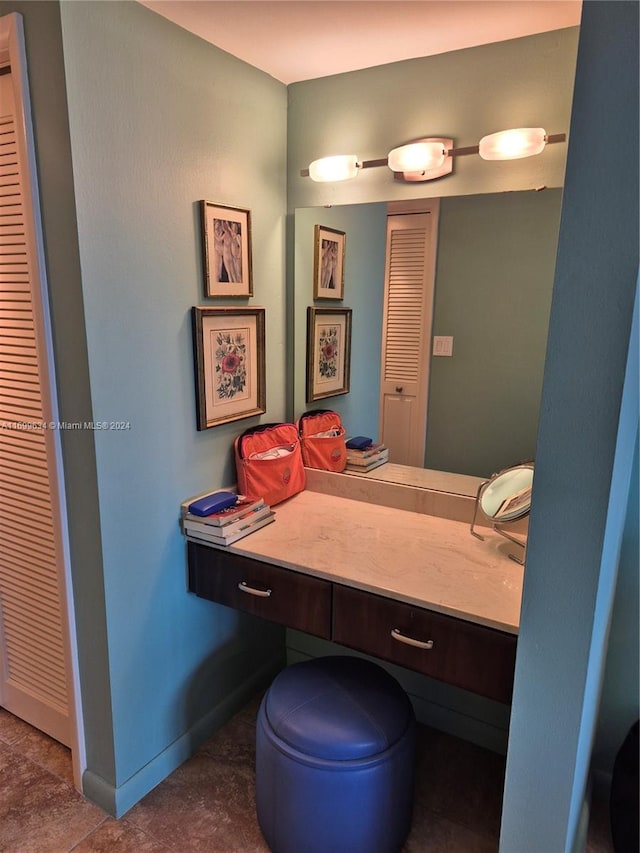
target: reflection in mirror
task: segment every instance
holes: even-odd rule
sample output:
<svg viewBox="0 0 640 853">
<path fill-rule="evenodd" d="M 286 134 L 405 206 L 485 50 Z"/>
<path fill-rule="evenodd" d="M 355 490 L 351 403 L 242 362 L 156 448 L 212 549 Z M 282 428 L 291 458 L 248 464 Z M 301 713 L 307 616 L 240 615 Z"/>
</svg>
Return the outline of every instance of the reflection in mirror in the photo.
<svg viewBox="0 0 640 853">
<path fill-rule="evenodd" d="M 430 356 L 430 362 L 424 468 L 484 478 L 512 464 L 513 459 L 531 459 L 534 455 L 559 224 L 562 190 L 557 189 L 442 198 L 440 204 L 432 327 L 425 335 L 453 337 L 453 356 Z M 309 408 L 305 399 L 306 349 L 306 310 L 309 305 L 352 308 L 351 393 L 324 400 L 322 405 L 338 410 L 349 435 L 365 434 L 380 440 L 380 374 L 387 210 L 385 202 L 324 208 L 299 208 L 295 214 L 295 301 L 294 404 L 296 417 Z M 342 302 L 313 301 L 313 234 L 317 223 L 346 233 L 344 296 Z"/>
<path fill-rule="evenodd" d="M 438 471 L 388 462 L 386 464 L 375 469 L 366 474 L 362 474 L 352 471 L 344 472 L 356 477 L 363 476 L 370 480 L 378 480 L 416 488 L 474 499 L 482 479 L 477 477 L 449 472 Z"/>
<path fill-rule="evenodd" d="M 489 520 L 494 530 L 523 549 L 522 556 L 509 554 L 510 558 L 523 565 L 526 548 L 526 536 L 522 541 L 505 530 L 503 525 L 508 525 L 526 518 L 530 512 L 534 467 L 531 461 L 500 471 L 488 480 L 480 484 L 477 492 L 473 518 L 470 531 L 472 535 L 481 540 L 485 538 L 475 530 L 479 510 Z"/>
</svg>

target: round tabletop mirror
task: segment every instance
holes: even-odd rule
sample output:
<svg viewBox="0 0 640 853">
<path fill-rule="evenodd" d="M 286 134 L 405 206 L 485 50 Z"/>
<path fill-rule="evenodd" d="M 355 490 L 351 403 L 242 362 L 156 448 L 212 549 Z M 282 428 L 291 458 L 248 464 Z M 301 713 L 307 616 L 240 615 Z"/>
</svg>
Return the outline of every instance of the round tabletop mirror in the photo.
<svg viewBox="0 0 640 853">
<path fill-rule="evenodd" d="M 482 490 L 480 496 L 480 508 L 487 517 L 497 522 L 513 521 L 522 518 L 530 511 L 533 476 L 533 464 L 523 464 L 501 471 L 490 480 Z"/>
<path fill-rule="evenodd" d="M 515 537 L 506 531 L 501 525 L 517 521 L 527 516 L 530 510 L 534 468 L 533 462 L 527 462 L 502 470 L 480 485 L 476 496 L 474 513 L 470 531 L 472 535 L 481 540 L 485 538 L 475 530 L 479 510 L 491 521 L 493 530 L 526 550 L 526 536 L 524 541 Z M 524 556 L 509 554 L 510 559 L 524 565 Z"/>
</svg>

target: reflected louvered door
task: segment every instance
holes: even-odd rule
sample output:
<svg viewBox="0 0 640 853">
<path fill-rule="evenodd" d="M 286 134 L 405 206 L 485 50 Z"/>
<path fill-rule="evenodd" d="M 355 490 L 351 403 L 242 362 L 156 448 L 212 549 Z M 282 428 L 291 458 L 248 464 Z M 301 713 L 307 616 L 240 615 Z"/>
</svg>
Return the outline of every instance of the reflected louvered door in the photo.
<svg viewBox="0 0 640 853">
<path fill-rule="evenodd" d="M 394 463 L 423 467 L 426 432 L 429 362 L 435 271 L 437 207 L 431 212 L 387 216 L 387 234 L 380 404 L 380 438 L 389 448 L 389 460 Z"/>
<path fill-rule="evenodd" d="M 51 416 L 41 305 L 32 225 L 28 220 L 31 208 L 26 197 L 22 149 L 17 138 L 11 74 L 0 76 L 0 705 L 63 743 L 70 744 L 71 735 L 68 693 L 68 675 L 61 579 L 61 546 L 55 473 L 55 451 L 50 430 L 44 427 Z"/>
</svg>

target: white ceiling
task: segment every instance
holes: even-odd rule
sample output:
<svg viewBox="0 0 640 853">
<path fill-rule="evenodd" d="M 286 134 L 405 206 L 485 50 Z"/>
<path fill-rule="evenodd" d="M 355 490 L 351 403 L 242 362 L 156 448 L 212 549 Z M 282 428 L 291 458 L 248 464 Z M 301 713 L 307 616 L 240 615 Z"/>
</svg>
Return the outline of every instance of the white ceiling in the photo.
<svg viewBox="0 0 640 853">
<path fill-rule="evenodd" d="M 154 0 L 138 0 L 145 6 L 193 33 L 287 84 L 298 81 L 529 35 L 579 24 L 582 0 L 320 0 Z"/>
</svg>

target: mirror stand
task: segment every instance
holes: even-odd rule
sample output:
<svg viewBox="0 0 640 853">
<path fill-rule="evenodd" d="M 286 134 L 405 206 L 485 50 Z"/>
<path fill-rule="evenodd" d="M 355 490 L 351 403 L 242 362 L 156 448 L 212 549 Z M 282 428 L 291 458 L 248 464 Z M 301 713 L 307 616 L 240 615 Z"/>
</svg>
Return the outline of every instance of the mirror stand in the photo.
<svg viewBox="0 0 640 853">
<path fill-rule="evenodd" d="M 526 539 L 523 541 L 514 536 L 498 526 L 495 522 L 492 526 L 493 530 L 512 542 L 520 546 L 523 550 L 522 557 L 519 557 L 515 554 L 511 553 L 507 554 L 510 559 L 523 566 L 525 562 L 527 544 Z"/>
<path fill-rule="evenodd" d="M 471 535 L 484 542 L 484 537 L 475 531 L 474 529 L 477 519 L 478 511 L 480 507 L 480 499 L 483 489 L 489 484 L 490 480 L 485 480 L 479 484 L 476 494 L 474 508 L 474 512 L 470 528 Z"/>
</svg>

